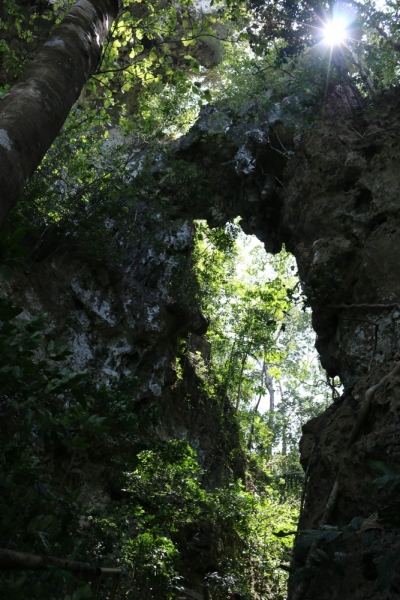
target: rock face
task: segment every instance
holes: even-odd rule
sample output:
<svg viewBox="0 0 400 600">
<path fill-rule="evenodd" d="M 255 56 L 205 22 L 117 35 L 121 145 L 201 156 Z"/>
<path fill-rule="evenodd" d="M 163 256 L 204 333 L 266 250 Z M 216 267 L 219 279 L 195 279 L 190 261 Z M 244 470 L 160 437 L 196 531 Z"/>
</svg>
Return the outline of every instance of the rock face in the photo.
<svg viewBox="0 0 400 600">
<path fill-rule="evenodd" d="M 346 543 L 342 533 L 334 543 L 321 546 L 327 554 L 327 559 L 302 595 L 306 598 L 393 598 L 399 594 L 399 578 L 395 571 L 394 557 L 398 556 L 400 535 L 396 491 L 389 485 L 368 493 L 368 484 L 378 476 L 371 470 L 370 461 L 379 461 L 400 470 L 399 421 L 400 400 L 398 376 L 390 378 L 377 390 L 355 441 L 347 451 L 345 446 L 369 389 L 390 373 L 399 359 L 400 275 L 398 257 L 400 244 L 398 152 L 397 129 L 400 117 L 400 106 L 397 99 L 387 96 L 371 114 L 338 118 L 333 114 L 304 137 L 297 151 L 288 181 L 288 192 L 283 210 L 282 231 L 288 247 L 296 255 L 302 280 L 313 310 L 313 323 L 318 335 L 317 346 L 323 364 L 331 375 L 339 374 L 346 388 L 344 396 L 323 415 L 305 426 L 302 447 L 302 463 L 308 467 L 309 479 L 305 505 L 300 524 L 301 529 L 318 527 L 336 477 L 340 495 L 329 521 L 329 525 L 346 526 L 356 517 L 362 517 Z M 343 568 L 339 567 L 340 555 L 334 552 L 342 552 Z M 336 570 L 331 569 L 336 555 Z"/>
<path fill-rule="evenodd" d="M 279 252 L 283 243 L 296 257 L 304 292 L 313 311 L 314 327 L 318 336 L 317 345 L 323 365 L 331 375 L 339 375 L 345 387 L 352 385 L 375 364 L 390 360 L 397 348 L 396 335 L 397 302 L 400 291 L 397 256 L 400 243 L 398 190 L 396 124 L 399 110 L 393 98 L 382 101 L 375 115 L 355 116 L 341 105 L 333 102 L 327 117 L 319 122 L 297 143 L 293 116 L 260 115 L 255 107 L 239 116 L 220 113 L 216 110 L 205 111 L 191 132 L 179 143 L 178 155 L 204 171 L 203 192 L 212 199 L 195 208 L 195 216 L 207 218 L 214 225 L 240 215 L 244 232 L 256 235 L 271 253 Z"/>
<path fill-rule="evenodd" d="M 207 490 L 223 486 L 230 477 L 245 479 L 245 464 L 230 404 L 226 398 L 218 404 L 202 391 L 202 371 L 207 368 L 210 357 L 209 345 L 204 336 L 209 323 L 202 313 L 190 309 L 177 295 L 171 296 L 168 281 L 181 278 L 179 259 L 192 249 L 193 228 L 187 220 L 181 220 L 168 227 L 163 223 L 149 243 L 127 249 L 128 259 L 123 263 L 93 259 L 76 249 L 60 246 L 60 238 L 49 240 L 38 250 L 34 248 L 35 260 L 27 260 L 25 271 L 15 272 L 11 281 L 1 280 L 1 293 L 24 310 L 20 318 L 47 312 L 49 336 L 63 340 L 71 349 L 70 367 L 75 370 L 88 369 L 105 382 L 124 376 L 137 379 L 136 402 L 141 411 L 155 406 L 159 418 L 144 431 L 137 447 L 127 448 L 130 453 L 138 452 L 149 443 L 186 439 L 196 452 L 200 468 L 204 471 L 203 484 Z M 180 572 L 186 586 L 201 593 L 205 574 L 215 569 L 230 534 L 211 528 L 200 535 L 198 528 L 186 531 L 176 539 L 183 558 Z M 98 457 L 95 451 L 76 456 L 68 477 L 75 490 L 80 490 L 80 499 L 99 508 L 121 497 L 120 481 L 116 480 L 111 458 Z M 160 253 L 160 240 L 164 235 L 167 251 Z M 56 477 L 63 465 L 56 464 L 52 474 Z"/>
<path fill-rule="evenodd" d="M 369 483 L 377 477 L 371 468 L 370 461 L 380 461 L 400 472 L 400 377 L 390 377 L 373 393 L 371 404 L 349 449 L 345 447 L 369 389 L 390 374 L 399 358 L 400 316 L 400 199 L 398 127 L 400 122 L 400 104 L 397 96 L 388 94 L 371 110 L 353 111 L 339 93 L 328 102 L 326 113 L 298 142 L 294 121 L 281 115 L 260 115 L 255 108 L 239 116 L 222 114 L 214 109 L 204 114 L 187 138 L 179 143 L 181 156 L 204 170 L 204 185 L 212 201 L 197 211 L 213 224 L 241 214 L 244 231 L 258 236 L 265 244 L 267 251 L 278 252 L 283 243 L 295 255 L 304 292 L 313 311 L 313 323 L 322 364 L 331 376 L 339 375 L 345 387 L 345 395 L 321 416 L 305 425 L 301 447 L 303 464 L 307 471 L 308 482 L 300 529 L 318 528 L 335 481 L 339 492 L 327 524 L 338 528 L 354 522 L 350 533 L 339 532 L 334 543 L 319 546 L 323 553 L 307 563 L 314 570 L 307 573 L 314 577 L 292 587 L 290 597 L 311 599 L 361 598 L 382 599 L 398 597 L 400 580 L 396 573 L 400 536 L 396 490 L 389 486 L 367 492 Z M 297 555 L 296 568 L 306 565 L 307 552 Z"/>
<path fill-rule="evenodd" d="M 240 457 L 234 462 L 227 459 L 238 435 L 232 430 L 228 444 L 220 434 L 224 419 L 229 422 L 229 406 L 221 417 L 210 403 L 185 406 L 186 391 L 176 386 L 176 339 L 189 336 L 188 380 L 196 387 L 196 351 L 206 360 L 207 348 L 201 335 L 206 330 L 206 319 L 170 297 L 166 282 L 179 278 L 177 255 L 190 256 L 192 218 L 207 218 L 211 225 L 224 224 L 227 219 L 241 215 L 244 232 L 256 234 L 270 252 L 278 252 L 283 244 L 295 255 L 305 295 L 311 307 L 322 364 L 331 376 L 340 375 L 346 394 L 323 415 L 305 425 L 301 449 L 308 480 L 300 529 L 318 528 L 336 479 L 339 493 L 327 524 L 347 530 L 335 530 L 335 541 L 319 546 L 322 553 L 311 558 L 311 579 L 290 591 L 293 598 L 333 600 L 340 597 L 381 600 L 398 596 L 400 583 L 395 572 L 400 545 L 399 507 L 392 487 L 374 488 L 367 494 L 368 485 L 375 477 L 369 462 L 375 459 L 400 472 L 400 379 L 392 376 L 376 389 L 352 445 L 345 447 L 369 390 L 391 372 L 399 357 L 400 281 L 399 277 L 400 215 L 397 132 L 400 121 L 400 105 L 395 96 L 386 96 L 369 112 L 355 113 L 338 98 L 329 102 L 325 118 L 318 121 L 300 140 L 294 120 L 277 109 L 267 116 L 251 106 L 239 115 L 208 108 L 194 127 L 177 145 L 174 159 L 192 170 L 185 194 L 176 171 L 158 166 L 161 194 L 175 196 L 175 230 L 164 233 L 167 251 L 129 249 L 130 262 L 122 266 L 93 263 L 78 253 L 57 253 L 36 263 L 29 274 L 19 275 L 7 293 L 30 313 L 44 310 L 49 313 L 52 332 L 65 338 L 74 348 L 74 367 L 99 367 L 105 379 L 121 374 L 139 376 L 141 399 L 145 402 L 156 399 L 163 407 L 165 418 L 155 434 L 164 439 L 171 437 L 186 438 L 196 449 L 210 487 L 219 485 L 230 471 L 243 476 L 244 465 Z M 218 554 L 200 548 L 198 574 L 191 575 L 193 588 Z M 305 566 L 307 551 L 296 555 L 297 567 Z"/>
<path fill-rule="evenodd" d="M 314 312 L 314 326 L 318 334 L 317 346 L 324 365 L 331 374 L 339 374 L 346 387 L 352 385 L 373 366 L 392 360 L 397 350 L 399 310 L 397 306 L 400 290 L 398 255 L 400 246 L 399 211 L 399 180 L 396 166 L 398 157 L 395 129 L 399 116 L 398 107 L 389 101 L 379 107 L 375 116 L 343 119 L 339 121 L 333 117 L 322 122 L 304 137 L 294 161 L 283 211 L 283 235 L 288 246 L 295 254 L 299 264 L 299 270 Z M 349 308 L 342 305 L 354 305 Z"/>
<path fill-rule="evenodd" d="M 25 308 L 25 317 L 45 311 L 49 317 L 49 333 L 57 335 L 67 342 L 73 351 L 70 361 L 72 367 L 76 369 L 96 367 L 104 380 L 121 375 L 138 376 L 143 379 L 140 395 L 142 399 L 150 395 L 159 397 L 166 381 L 174 383 L 174 375 L 169 371 L 171 359 L 176 355 L 173 346 L 178 336 L 186 337 L 189 332 L 201 335 L 207 330 L 207 321 L 201 314 L 192 312 L 169 297 L 167 283 L 178 264 L 173 255 L 185 251 L 192 246 L 192 232 L 184 221 L 174 233 L 167 233 L 171 250 L 168 256 L 154 252 L 150 245 L 145 247 L 142 252 L 131 249 L 129 264 L 115 264 L 93 259 L 73 250 L 65 251 L 57 247 L 57 241 L 49 242 L 41 252 L 40 258 L 30 263 L 25 273 L 18 273 L 11 284 L 2 283 L 8 294 L 18 306 Z"/>
</svg>

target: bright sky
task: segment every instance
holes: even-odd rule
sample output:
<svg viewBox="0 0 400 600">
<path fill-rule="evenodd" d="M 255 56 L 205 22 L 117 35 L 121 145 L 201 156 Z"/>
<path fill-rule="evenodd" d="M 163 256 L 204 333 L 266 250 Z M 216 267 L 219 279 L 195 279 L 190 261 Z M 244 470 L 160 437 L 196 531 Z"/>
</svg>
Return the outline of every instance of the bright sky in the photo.
<svg viewBox="0 0 400 600">
<path fill-rule="evenodd" d="M 241 230 L 238 236 L 237 240 L 237 244 L 239 248 L 240 260 L 239 258 L 237 269 L 237 274 L 239 278 L 243 277 L 247 269 L 252 265 L 253 257 L 251 256 L 251 252 L 254 248 L 258 247 L 265 252 L 263 244 L 253 235 L 247 235 Z M 268 264 L 264 274 L 268 277 L 273 277 L 274 273 L 273 268 Z"/>
</svg>

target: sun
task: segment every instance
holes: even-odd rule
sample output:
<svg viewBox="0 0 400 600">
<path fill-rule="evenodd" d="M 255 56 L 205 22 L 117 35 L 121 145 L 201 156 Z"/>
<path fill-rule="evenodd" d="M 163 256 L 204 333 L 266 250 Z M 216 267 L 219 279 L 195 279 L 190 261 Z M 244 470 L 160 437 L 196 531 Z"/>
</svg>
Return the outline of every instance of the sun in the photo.
<svg viewBox="0 0 400 600">
<path fill-rule="evenodd" d="M 348 35 L 346 29 L 348 25 L 344 18 L 337 17 L 332 20 L 327 22 L 322 30 L 323 34 L 323 41 L 331 46 L 338 45 L 344 42 L 344 41 Z"/>
</svg>

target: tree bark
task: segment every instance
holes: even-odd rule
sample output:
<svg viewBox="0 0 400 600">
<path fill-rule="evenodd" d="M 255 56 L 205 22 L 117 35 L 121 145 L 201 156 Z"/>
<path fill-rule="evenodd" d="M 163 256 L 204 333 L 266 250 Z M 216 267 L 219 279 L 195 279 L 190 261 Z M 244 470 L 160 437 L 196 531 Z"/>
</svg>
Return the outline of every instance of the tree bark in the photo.
<svg viewBox="0 0 400 600">
<path fill-rule="evenodd" d="M 275 391 L 273 385 L 273 379 L 270 374 L 268 369 L 268 365 L 266 363 L 264 368 L 265 372 L 265 384 L 269 394 L 270 399 L 268 423 L 270 429 L 272 433 L 273 430 L 274 421 L 275 403 Z M 272 456 L 273 446 L 271 443 L 269 450 L 270 455 Z"/>
<path fill-rule="evenodd" d="M 238 410 L 239 409 L 241 393 L 242 388 L 243 376 L 245 365 L 248 355 L 248 350 L 246 350 L 243 357 L 242 361 L 240 374 L 239 379 L 238 391 L 237 393 L 236 410 Z"/>
<path fill-rule="evenodd" d="M 265 365 L 265 378 L 266 386 L 268 390 L 270 398 L 270 405 L 269 409 L 270 413 L 270 421 L 272 421 L 274 412 L 275 412 L 275 391 L 273 385 L 273 379 L 269 372 L 268 367 L 268 365 Z"/>
<path fill-rule="evenodd" d="M 251 427 L 249 436 L 248 445 L 248 450 L 251 451 L 253 437 L 254 433 L 255 425 L 255 419 L 261 400 L 263 396 L 263 391 L 261 391 L 255 406 L 253 409 L 253 415 Z M 261 372 L 261 379 L 260 384 L 261 388 L 263 386 L 263 382 L 265 369 L 265 359 L 263 359 L 262 367 Z"/>
<path fill-rule="evenodd" d="M 24 187 L 38 166 L 63 125 L 72 106 L 79 96 L 84 85 L 97 68 L 100 62 L 102 45 L 118 12 L 121 0 L 77 0 L 61 24 L 54 29 L 52 34 L 29 66 L 0 104 L 0 226 L 16 202 Z"/>
<path fill-rule="evenodd" d="M 45 570 L 50 566 L 77 573 L 85 573 L 89 575 L 96 576 L 100 572 L 99 568 L 90 565 L 86 563 L 66 559 L 14 551 L 6 549 L 0 549 L 0 569 Z"/>
</svg>

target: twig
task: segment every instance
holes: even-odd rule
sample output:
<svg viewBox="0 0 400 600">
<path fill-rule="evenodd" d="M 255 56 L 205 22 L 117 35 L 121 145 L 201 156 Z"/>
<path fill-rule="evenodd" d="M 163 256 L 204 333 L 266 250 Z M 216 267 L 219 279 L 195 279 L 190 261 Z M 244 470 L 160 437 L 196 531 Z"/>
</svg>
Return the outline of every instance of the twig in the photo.
<svg viewBox="0 0 400 600">
<path fill-rule="evenodd" d="M 375 28 L 384 38 L 394 49 L 399 50 L 400 50 L 400 43 L 396 42 L 386 33 L 384 29 L 375 22 L 373 24 Z"/>
<path fill-rule="evenodd" d="M 275 175 L 275 178 L 285 191 L 287 191 L 287 189 L 284 185 L 282 181 L 277 177 Z"/>
<path fill-rule="evenodd" d="M 360 138 L 364 140 L 364 136 L 358 132 L 355 128 L 350 125 L 349 124 L 349 128 L 357 134 Z"/>
<path fill-rule="evenodd" d="M 285 153 L 288 153 L 288 151 L 284 146 L 277 132 L 271 123 L 269 125 L 272 129 L 276 136 L 281 146 Z"/>
<path fill-rule="evenodd" d="M 347 47 L 348 51 L 349 51 L 353 61 L 358 68 L 360 72 L 361 77 L 364 81 L 366 84 L 372 95 L 374 95 L 376 91 L 374 86 L 370 78 L 367 73 L 364 69 L 361 62 L 360 61 L 353 51 L 352 51 L 350 47 Z"/>
<path fill-rule="evenodd" d="M 338 398 L 340 397 L 340 395 L 338 391 L 336 389 L 334 383 L 334 378 L 331 379 L 327 372 L 326 376 L 326 380 L 324 383 L 330 388 L 332 395 L 332 399 L 333 401 Z"/>
</svg>

